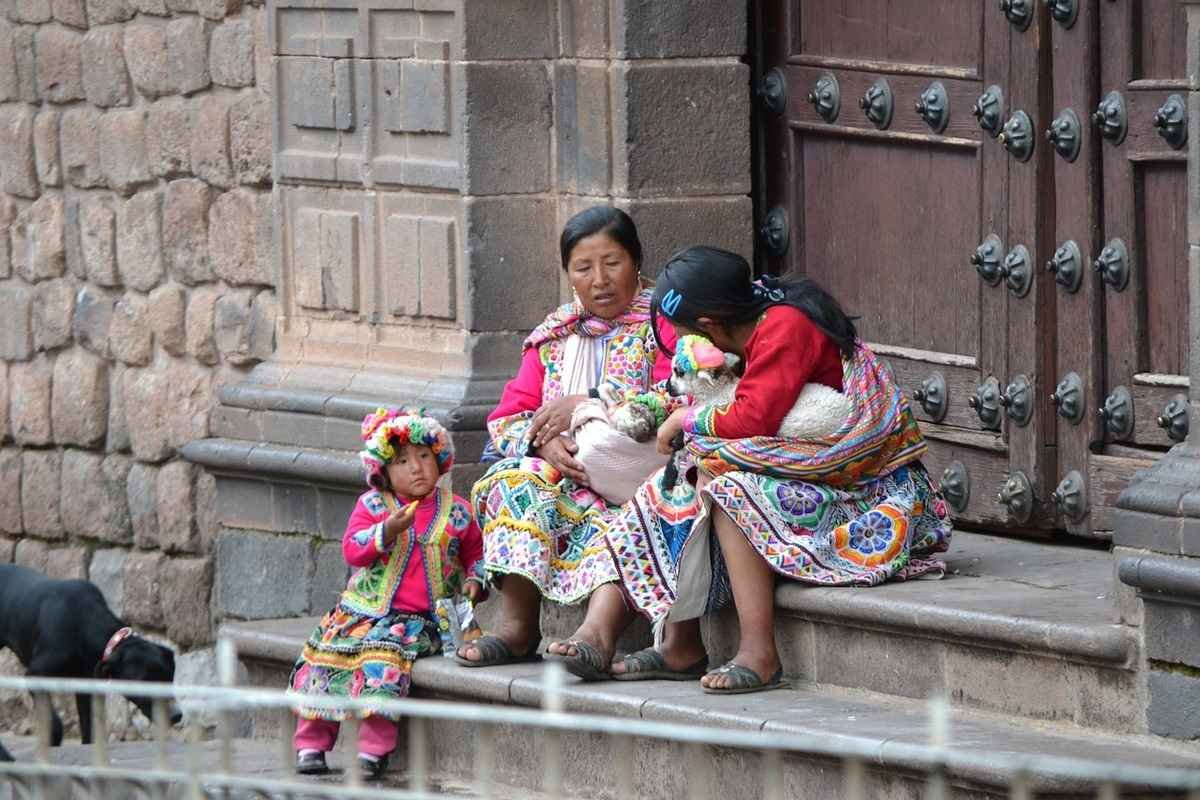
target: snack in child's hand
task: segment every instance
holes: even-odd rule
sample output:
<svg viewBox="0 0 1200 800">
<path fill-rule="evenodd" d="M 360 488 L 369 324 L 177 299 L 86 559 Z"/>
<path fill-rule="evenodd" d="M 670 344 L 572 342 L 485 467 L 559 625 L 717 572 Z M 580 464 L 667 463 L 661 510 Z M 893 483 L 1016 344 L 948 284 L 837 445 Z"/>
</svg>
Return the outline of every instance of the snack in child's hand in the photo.
<svg viewBox="0 0 1200 800">
<path fill-rule="evenodd" d="M 474 616 L 473 604 L 466 598 L 443 598 L 436 601 L 435 614 L 442 643 L 444 657 L 453 657 L 460 646 L 482 636 L 482 631 Z"/>
</svg>

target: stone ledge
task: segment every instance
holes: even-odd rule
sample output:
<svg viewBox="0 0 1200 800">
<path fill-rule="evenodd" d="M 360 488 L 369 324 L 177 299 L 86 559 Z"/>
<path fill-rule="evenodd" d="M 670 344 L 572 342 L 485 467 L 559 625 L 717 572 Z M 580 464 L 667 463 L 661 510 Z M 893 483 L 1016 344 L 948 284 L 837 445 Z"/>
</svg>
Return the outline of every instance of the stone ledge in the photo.
<svg viewBox="0 0 1200 800">
<path fill-rule="evenodd" d="M 1181 596 L 1195 600 L 1200 598 L 1200 561 L 1181 558 L 1168 558 L 1148 555 L 1125 557 L 1119 562 L 1118 573 L 1120 580 L 1124 583 L 1144 591 Z"/>
<path fill-rule="evenodd" d="M 251 474 L 260 479 L 274 477 L 310 482 L 318 478 L 325 484 L 358 486 L 362 485 L 362 466 L 356 453 L 299 448 L 229 439 L 210 438 L 190 441 L 180 452 L 187 460 L 205 467 L 215 473 Z"/>
<path fill-rule="evenodd" d="M 742 729 L 775 731 L 828 737 L 849 736 L 879 740 L 877 764 L 905 771 L 920 769 L 910 748 L 928 741 L 928 717 L 923 701 L 851 691 L 801 682 L 796 688 L 756 695 L 712 696 L 702 693 L 696 684 L 655 681 L 585 684 L 569 676 L 562 694 L 566 711 Z M 953 710 L 950 739 L 976 760 L 973 766 L 951 773 L 953 779 L 991 786 L 1007 784 L 1013 774 L 995 755 L 1054 755 L 1113 760 L 1141 765 L 1200 766 L 1200 754 L 1142 736 L 1110 735 L 1067 725 L 1030 725 L 1027 721 L 1002 719 L 990 714 Z M 462 668 L 446 658 L 432 657 L 416 661 L 411 675 L 416 696 L 537 707 L 543 700 L 542 664 L 527 664 L 479 669 Z M 316 617 L 246 623 L 226 623 L 220 634 L 233 640 L 241 657 L 289 669 L 317 621 Z M 1037 778 L 1032 788 L 1041 791 L 1078 791 L 1086 787 L 1077 782 Z"/>
<path fill-rule="evenodd" d="M 218 394 L 221 403 L 226 406 L 256 411 L 284 411 L 359 421 L 387 402 L 376 397 L 346 395 L 293 388 L 272 388 L 242 383 L 225 387 Z M 496 404 L 490 400 L 485 404 L 475 404 L 459 406 L 426 406 L 429 413 L 452 430 L 472 430 L 486 428 L 486 418 Z"/>
</svg>

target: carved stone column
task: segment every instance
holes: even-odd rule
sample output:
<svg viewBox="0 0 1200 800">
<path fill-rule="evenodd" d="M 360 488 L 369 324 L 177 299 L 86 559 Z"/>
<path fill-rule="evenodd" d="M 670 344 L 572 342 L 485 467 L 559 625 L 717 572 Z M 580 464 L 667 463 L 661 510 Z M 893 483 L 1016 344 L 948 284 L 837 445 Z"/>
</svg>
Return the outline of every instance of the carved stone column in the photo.
<svg viewBox="0 0 1200 800">
<path fill-rule="evenodd" d="M 275 238 L 280 319 L 275 353 L 246 379 L 221 390 L 210 438 L 190 443 L 184 453 L 216 474 L 223 528 L 218 541 L 217 615 L 264 616 L 317 612 L 329 606 L 345 575 L 338 544 L 353 498 L 363 489 L 357 458 L 359 420 L 380 404 L 423 405 L 453 430 L 459 454 L 453 488 L 464 494 L 484 467 L 485 418 L 518 365 L 520 340 L 564 295 L 556 243 L 562 221 L 586 205 L 611 202 L 632 212 L 645 240 L 649 273 L 678 246 L 703 242 L 751 253 L 749 78 L 745 65 L 746 6 L 738 0 L 384 0 L 271 0 L 268 11 L 272 69 Z M 289 584 L 291 600 L 284 604 L 263 601 L 264 581 Z M 282 567 L 275 563 L 284 544 L 295 557 Z M 305 549 L 280 535 L 309 541 Z"/>
<path fill-rule="evenodd" d="M 1200 349 L 1195 342 L 1200 333 L 1200 135 L 1200 7 L 1200 0 L 1182 0 L 1187 10 L 1188 29 L 1187 44 L 1189 129 L 1188 159 L 1189 329 L 1191 338 L 1189 436 L 1138 477 L 1120 496 L 1114 523 L 1114 550 L 1120 582 L 1137 591 L 1135 596 L 1126 591 L 1122 612 L 1124 622 L 1142 625 L 1145 662 L 1147 723 L 1151 732 L 1184 739 L 1200 738 L 1200 591 Z"/>
</svg>

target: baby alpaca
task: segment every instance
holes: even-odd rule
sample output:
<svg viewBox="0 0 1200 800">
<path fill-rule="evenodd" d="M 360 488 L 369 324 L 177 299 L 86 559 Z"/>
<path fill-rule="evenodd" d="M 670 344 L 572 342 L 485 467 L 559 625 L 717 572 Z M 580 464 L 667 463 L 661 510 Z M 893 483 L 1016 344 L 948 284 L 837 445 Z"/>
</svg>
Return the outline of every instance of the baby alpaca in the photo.
<svg viewBox="0 0 1200 800">
<path fill-rule="evenodd" d="M 655 413 L 648 405 L 633 398 L 627 397 L 613 386 L 606 384 L 598 390 L 613 428 L 640 443 L 647 442 L 653 438 L 657 429 L 657 421 Z"/>
<path fill-rule="evenodd" d="M 725 405 L 733 401 L 738 380 L 734 370 L 740 360 L 736 355 L 725 353 L 702 337 L 688 335 L 679 340 L 672 366 L 674 370 L 669 384 L 673 393 L 691 395 L 697 405 Z M 827 439 L 839 430 L 853 410 L 852 400 L 844 394 L 822 384 L 810 383 L 805 385 L 794 405 L 785 417 L 777 434 L 781 437 L 805 440 Z"/>
</svg>

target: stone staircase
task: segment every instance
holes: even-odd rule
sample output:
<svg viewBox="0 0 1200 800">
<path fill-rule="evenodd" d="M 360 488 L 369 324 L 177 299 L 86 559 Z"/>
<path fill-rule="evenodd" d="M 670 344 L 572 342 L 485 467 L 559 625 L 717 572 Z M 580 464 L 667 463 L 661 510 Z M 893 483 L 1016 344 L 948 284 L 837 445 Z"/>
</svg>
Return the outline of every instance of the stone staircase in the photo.
<svg viewBox="0 0 1200 800">
<path fill-rule="evenodd" d="M 1118 623 L 1110 556 L 1102 551 L 963 533 L 954 540 L 946 578 L 862 589 L 825 589 L 782 584 L 777 591 L 777 633 L 791 689 L 757 695 L 718 697 L 703 694 L 697 685 L 660 682 L 582 684 L 569 677 L 563 696 L 567 710 L 655 720 L 823 736 L 855 736 L 878 743 L 878 757 L 868 768 L 867 798 L 920 796 L 923 770 L 904 752 L 907 745 L 928 743 L 930 734 L 925 698 L 942 692 L 953 703 L 950 742 L 971 757 L 972 766 L 949 774 L 955 797 L 1007 797 L 1010 775 L 995 760 L 1001 754 L 1077 756 L 1132 764 L 1200 767 L 1200 747 L 1149 736 L 1146 732 L 1137 629 Z M 465 670 L 440 657 L 418 661 L 412 675 L 417 696 L 534 707 L 543 701 L 541 665 Z M 315 619 L 227 623 L 221 631 L 234 640 L 254 684 L 281 686 Z M 688 777 L 679 745 L 647 742 L 638 751 L 634 782 L 640 797 L 685 797 Z M 611 797 L 613 763 L 605 746 L 582 734 L 563 737 L 576 797 Z M 799 796 L 840 797 L 841 769 L 835 762 L 796 755 L 785 759 L 786 785 Z M 540 749 L 515 732 L 497 735 L 499 780 L 513 786 L 541 773 Z M 721 750 L 711 753 L 718 792 L 734 797 L 760 796 L 760 774 L 741 752 Z M 440 771 L 470 770 L 473 734 L 459 726 L 438 723 L 431 730 Z M 731 655 L 736 646 L 736 617 L 730 612 L 705 622 L 705 637 L 714 664 Z M 543 614 L 543 631 L 549 639 L 572 632 L 581 611 L 556 609 Z M 1039 797 L 1094 796 L 1094 788 L 1044 778 L 1035 784 Z M 274 719 L 257 720 L 256 736 L 275 736 Z M 643 625 L 622 643 L 631 649 L 649 638 Z"/>
</svg>

